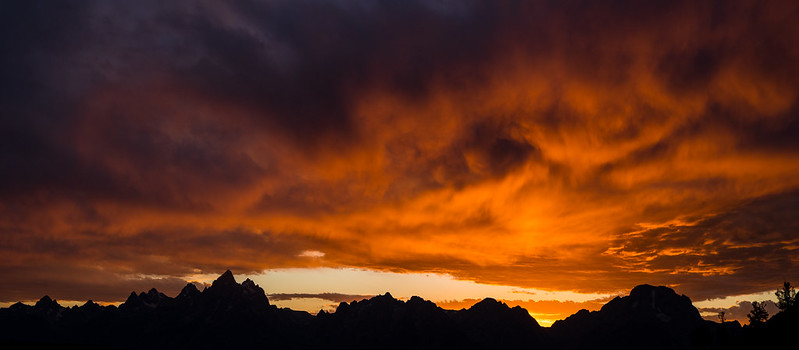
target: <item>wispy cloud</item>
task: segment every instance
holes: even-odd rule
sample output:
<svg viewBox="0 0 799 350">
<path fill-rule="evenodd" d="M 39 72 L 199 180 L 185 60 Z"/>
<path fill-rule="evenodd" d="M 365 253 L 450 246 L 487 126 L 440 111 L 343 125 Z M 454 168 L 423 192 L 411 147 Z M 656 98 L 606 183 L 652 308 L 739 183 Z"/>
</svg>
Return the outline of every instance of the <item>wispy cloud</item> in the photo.
<svg viewBox="0 0 799 350">
<path fill-rule="evenodd" d="M 374 295 L 360 295 L 336 293 L 331 293 L 325 292 L 323 293 L 281 293 L 269 294 L 268 298 L 273 301 L 279 301 L 297 299 L 304 299 L 313 298 L 331 301 L 336 303 L 358 301 L 374 297 Z"/>
</svg>

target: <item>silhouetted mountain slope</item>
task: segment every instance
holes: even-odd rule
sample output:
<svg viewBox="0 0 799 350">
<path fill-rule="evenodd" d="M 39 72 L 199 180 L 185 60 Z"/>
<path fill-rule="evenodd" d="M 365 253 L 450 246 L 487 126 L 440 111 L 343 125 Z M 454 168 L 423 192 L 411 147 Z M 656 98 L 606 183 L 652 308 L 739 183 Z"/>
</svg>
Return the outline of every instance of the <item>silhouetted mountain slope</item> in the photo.
<svg viewBox="0 0 799 350">
<path fill-rule="evenodd" d="M 92 344 L 122 348 L 214 348 L 221 344 L 248 346 L 254 344 L 263 347 L 290 347 L 310 321 L 311 314 L 278 308 L 270 305 L 263 289 L 248 279 L 241 284 L 236 283 L 229 270 L 201 293 L 193 284 L 187 285 L 176 298 L 171 298 L 153 288 L 146 293 L 131 293 L 125 302 L 118 307 L 110 306 L 104 307 L 90 301 L 80 307 L 64 308 L 48 297 L 44 297 L 31 308 L 21 304 L 0 311 L 0 341 L 35 342 L 39 345 L 48 343 L 61 344 Z"/>
<path fill-rule="evenodd" d="M 542 329 L 535 319 L 531 316 L 528 311 L 518 306 L 511 308 L 506 305 L 491 298 L 487 298 L 466 309 L 454 314 L 455 318 L 462 329 L 467 332 L 473 344 L 477 344 L 481 348 L 496 346 L 503 348 L 529 348 L 535 345 L 541 346 L 544 337 Z"/>
<path fill-rule="evenodd" d="M 698 311 L 687 296 L 676 294 L 671 288 L 640 285 L 632 290 L 629 296 L 615 298 L 603 306 L 599 311 L 591 312 L 583 310 L 563 320 L 555 322 L 551 328 L 552 334 L 565 349 L 681 349 L 704 348 L 712 345 L 712 339 L 708 336 L 703 338 L 697 335 L 702 332 L 703 327 L 709 327 L 714 323 L 703 320 Z"/>
<path fill-rule="evenodd" d="M 720 324 L 703 320 L 688 298 L 677 294 L 669 288 L 644 285 L 634 288 L 628 296 L 615 298 L 594 313 L 583 310 L 555 324 L 549 329 L 540 327 L 524 308 L 508 306 L 488 297 L 468 309 L 446 310 L 416 296 L 406 301 L 395 299 L 388 293 L 365 300 L 340 304 L 334 313 L 321 312 L 315 317 L 305 312 L 277 308 L 270 304 L 263 289 L 250 280 L 238 284 L 228 270 L 202 292 L 190 283 L 173 299 L 153 289 L 145 293 L 132 293 L 120 307 L 98 305 L 92 301 L 66 309 L 46 295 L 33 306 L 17 303 L 0 311 L 0 348 L 36 347 L 111 348 L 129 349 L 176 348 L 210 349 L 235 347 L 295 349 L 447 349 L 523 348 L 532 349 L 673 349 L 756 348 L 786 340 L 799 323 L 799 316 L 795 311 L 780 313 L 759 327 L 742 327 L 736 322 Z"/>
<path fill-rule="evenodd" d="M 511 308 L 492 299 L 487 299 L 466 310 L 453 311 L 442 309 L 431 302 L 414 296 L 406 302 L 395 299 L 387 293 L 367 300 L 340 304 L 334 314 L 320 313 L 312 324 L 311 331 L 319 338 L 332 340 L 329 345 L 335 348 L 371 349 L 376 348 L 448 348 L 541 347 L 542 329 L 526 310 L 519 307 Z"/>
<path fill-rule="evenodd" d="M 450 344 L 461 346 L 466 344 L 463 340 L 463 335 L 443 310 L 432 303 L 417 297 L 405 302 L 393 298 L 389 293 L 366 300 L 340 304 L 335 313 L 319 315 L 312 323 L 311 332 L 319 339 L 329 339 L 332 348 L 367 349 L 382 347 L 391 348 L 441 348 Z"/>
<path fill-rule="evenodd" d="M 774 315 L 764 324 L 744 327 L 739 337 L 725 345 L 725 349 L 765 349 L 792 348 L 796 347 L 797 341 L 796 333 L 799 328 L 799 309 L 793 308 L 778 313 Z"/>
</svg>

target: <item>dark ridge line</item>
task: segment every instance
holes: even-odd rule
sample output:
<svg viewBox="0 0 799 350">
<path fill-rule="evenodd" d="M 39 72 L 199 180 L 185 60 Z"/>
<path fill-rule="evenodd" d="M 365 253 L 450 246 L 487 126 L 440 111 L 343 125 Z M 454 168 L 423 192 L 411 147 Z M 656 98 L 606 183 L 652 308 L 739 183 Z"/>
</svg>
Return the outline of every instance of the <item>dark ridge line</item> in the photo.
<svg viewBox="0 0 799 350">
<path fill-rule="evenodd" d="M 229 270 L 201 291 L 190 282 L 174 297 L 169 297 L 153 288 L 146 292 L 132 292 L 120 306 L 102 306 L 90 300 L 80 306 L 63 307 L 47 295 L 31 306 L 19 302 L 0 310 L 0 348 L 83 347 L 128 349 L 153 348 L 182 348 L 211 349 L 239 346 L 288 349 L 457 349 L 515 348 L 552 349 L 746 349 L 777 345 L 793 339 L 793 331 L 799 327 L 799 311 L 792 309 L 781 312 L 762 324 L 742 326 L 737 321 L 720 324 L 703 319 L 688 297 L 663 286 L 638 285 L 628 295 L 614 298 L 597 311 L 581 310 L 545 329 L 521 306 L 511 307 L 492 298 L 486 298 L 467 308 L 449 311 L 415 295 L 406 301 L 396 299 L 389 293 L 357 301 L 341 302 L 333 313 L 321 310 L 316 315 L 271 305 L 263 289 L 248 279 L 239 284 Z"/>
</svg>

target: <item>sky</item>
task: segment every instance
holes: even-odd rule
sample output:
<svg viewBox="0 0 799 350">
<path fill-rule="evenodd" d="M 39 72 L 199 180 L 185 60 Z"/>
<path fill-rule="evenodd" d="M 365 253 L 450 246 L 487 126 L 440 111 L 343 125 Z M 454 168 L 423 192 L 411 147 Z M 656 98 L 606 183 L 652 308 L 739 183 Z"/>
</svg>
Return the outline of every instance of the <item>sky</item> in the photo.
<svg viewBox="0 0 799 350">
<path fill-rule="evenodd" d="M 299 1 L 134 1 L 3 1 L 0 7 L 0 235 L 0 303 L 35 300 L 45 294 L 61 300 L 120 302 L 133 290 L 156 288 L 172 296 L 188 282 L 206 283 L 229 268 L 238 276 L 251 276 L 285 306 L 304 298 L 323 306 L 351 297 L 397 291 L 396 296 L 422 295 L 454 307 L 488 295 L 538 308 L 529 312 L 555 319 L 567 309 L 593 308 L 641 283 L 669 286 L 707 308 L 739 306 L 741 295 L 767 299 L 786 280 L 799 282 L 799 27 L 799 4 L 793 1 Z"/>
</svg>

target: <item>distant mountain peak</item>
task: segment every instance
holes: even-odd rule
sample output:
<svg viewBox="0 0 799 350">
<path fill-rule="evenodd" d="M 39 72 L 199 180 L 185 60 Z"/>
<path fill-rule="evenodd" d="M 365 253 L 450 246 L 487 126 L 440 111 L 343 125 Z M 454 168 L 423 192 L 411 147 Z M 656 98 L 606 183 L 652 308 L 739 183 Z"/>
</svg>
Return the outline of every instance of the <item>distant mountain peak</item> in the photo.
<svg viewBox="0 0 799 350">
<path fill-rule="evenodd" d="M 652 339 L 667 337 L 670 342 L 661 344 L 656 348 L 689 348 L 691 332 L 705 323 L 699 313 L 687 296 L 678 294 L 669 287 L 643 284 L 633 288 L 628 296 L 617 297 L 603 305 L 599 311 L 591 311 L 581 310 L 563 320 L 556 321 L 551 328 L 573 343 L 571 348 L 584 348 L 608 338 L 624 339 L 625 343 L 618 347 L 624 349 L 651 348 Z M 574 334 L 582 334 L 575 338 Z"/>
<path fill-rule="evenodd" d="M 424 302 L 426 301 L 422 298 L 418 296 L 413 296 L 407 301 L 410 303 L 417 303 Z"/>
<path fill-rule="evenodd" d="M 52 316 L 58 317 L 63 310 L 62 306 L 58 304 L 56 300 L 50 298 L 49 296 L 45 295 L 33 306 L 33 310 L 37 311 L 39 313 Z"/>
<path fill-rule="evenodd" d="M 488 297 L 483 299 L 474 305 L 485 305 L 500 304 L 504 304 L 500 302 L 493 298 Z"/>
<path fill-rule="evenodd" d="M 378 295 L 370 299 L 364 300 L 363 300 L 359 303 L 369 302 L 367 303 L 377 304 L 390 305 L 396 302 L 401 302 L 393 297 L 389 292 L 386 292 L 386 293 L 382 295 Z M 355 301 L 351 304 L 355 304 L 359 302 Z"/>
<path fill-rule="evenodd" d="M 160 293 L 156 288 L 151 288 L 146 294 L 142 292 L 138 296 L 142 303 L 148 307 L 153 308 L 155 307 L 164 301 L 170 299 L 169 297 L 162 293 Z"/>
<path fill-rule="evenodd" d="M 136 294 L 136 292 L 132 291 L 128 297 L 125 302 L 120 305 L 120 309 L 126 310 L 131 309 L 135 309 L 143 305 L 142 296 L 144 296 L 144 293 L 141 293 L 141 295 Z"/>
<path fill-rule="evenodd" d="M 256 284 L 249 278 L 244 281 L 241 284 L 244 294 L 254 294 L 259 295 L 263 294 L 265 297 L 265 293 L 263 289 Z"/>
<path fill-rule="evenodd" d="M 235 279 L 231 271 L 230 270 L 226 270 L 223 274 L 214 281 L 213 280 L 212 286 L 223 285 L 233 285 L 238 284 Z"/>
<path fill-rule="evenodd" d="M 102 310 L 103 307 L 96 303 L 91 300 L 88 300 L 88 301 L 79 307 L 76 307 L 79 309 L 85 311 L 92 312 L 96 312 Z"/>
<path fill-rule="evenodd" d="M 135 291 L 132 291 L 128 297 L 125 302 L 126 303 L 132 302 L 138 299 L 139 297 L 136 293 Z"/>
<path fill-rule="evenodd" d="M 16 311 L 27 310 L 32 307 L 21 302 L 17 302 L 15 303 L 8 308 L 12 310 L 12 311 Z"/>
<path fill-rule="evenodd" d="M 248 304 L 251 306 L 261 305 L 262 306 L 268 306 L 269 302 L 263 289 L 257 285 L 252 280 L 247 279 L 241 284 L 237 283 L 231 271 L 228 270 L 214 281 L 211 286 L 204 290 L 201 294 L 205 300 L 214 300 L 218 301 L 225 300 L 241 305 Z"/>
<path fill-rule="evenodd" d="M 546 348 L 548 344 L 564 350 L 585 349 L 689 349 L 694 344 L 714 344 L 714 337 L 741 330 L 740 324 L 728 322 L 715 328 L 716 323 L 703 321 L 689 298 L 663 286 L 640 285 L 631 290 L 629 295 L 616 297 L 597 311 L 590 312 L 584 309 L 544 330 L 523 307 L 509 305 L 493 298 L 482 299 L 468 309 L 445 310 L 416 295 L 405 301 L 396 299 L 389 293 L 350 303 L 342 302 L 335 312 L 319 311 L 314 319 L 312 314 L 271 306 L 262 288 L 249 278 L 237 284 L 229 270 L 210 285 L 201 293 L 196 284 L 188 283 L 177 297 L 171 298 L 153 288 L 146 292 L 132 292 L 125 303 L 119 306 L 101 306 L 90 300 L 80 307 L 64 308 L 48 296 L 44 296 L 32 307 L 18 302 L 0 313 L 0 340 L 5 328 L 7 334 L 24 333 L 31 340 L 63 341 L 60 334 L 76 334 L 77 340 L 104 343 L 118 338 L 92 338 L 97 334 L 120 332 L 122 341 L 142 339 L 141 348 L 151 345 L 156 348 L 168 345 L 175 339 L 197 339 L 221 329 L 225 336 L 217 338 L 215 345 L 231 347 L 230 340 L 241 334 L 242 328 L 248 333 L 257 333 L 269 329 L 273 332 L 253 343 L 261 347 L 266 342 L 303 348 L 338 348 Z M 768 322 L 796 322 L 784 318 L 794 316 L 782 313 Z M 86 326 L 99 327 L 99 333 L 73 332 Z M 38 322 L 36 326 L 18 322 L 18 317 Z M 232 347 L 247 347 L 248 338 Z M 728 333 L 715 332 L 718 327 Z"/>
<path fill-rule="evenodd" d="M 687 296 L 678 294 L 671 288 L 664 286 L 655 286 L 644 284 L 632 289 L 628 297 L 626 297 L 628 303 L 633 309 L 638 308 L 642 308 L 652 310 L 661 321 L 668 322 L 672 319 L 667 314 L 674 312 L 693 318 L 699 318 L 699 313 L 693 305 L 691 301 Z"/>
<path fill-rule="evenodd" d="M 52 299 L 47 295 L 45 295 L 39 301 L 38 300 L 34 306 L 35 308 L 44 309 L 60 308 L 61 307 L 57 302 L 56 300 Z"/>
<path fill-rule="evenodd" d="M 189 298 L 194 297 L 200 294 L 200 292 L 197 288 L 193 283 L 187 283 L 187 284 L 181 291 L 177 297 L 178 298 Z"/>
<path fill-rule="evenodd" d="M 493 298 L 485 298 L 471 306 L 468 310 L 472 311 L 485 310 L 504 310 L 509 308 L 506 303 L 500 302 Z"/>
</svg>

